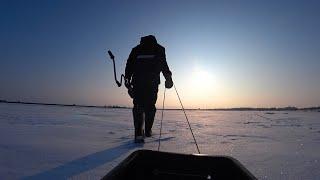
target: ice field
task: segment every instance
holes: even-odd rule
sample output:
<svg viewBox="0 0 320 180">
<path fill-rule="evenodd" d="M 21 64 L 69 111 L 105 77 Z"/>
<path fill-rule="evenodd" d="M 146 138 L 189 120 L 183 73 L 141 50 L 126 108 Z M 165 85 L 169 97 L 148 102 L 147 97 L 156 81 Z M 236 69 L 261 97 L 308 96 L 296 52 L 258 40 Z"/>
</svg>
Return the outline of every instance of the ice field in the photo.
<svg viewBox="0 0 320 180">
<path fill-rule="evenodd" d="M 130 109 L 113 109 L 51 106 L 12 104 L 0 103 L 0 179 L 99 179 L 131 152 L 140 148 L 157 150 L 161 111 L 158 109 L 153 130 L 153 137 L 146 139 L 146 144 L 138 145 L 133 143 L 133 123 Z M 320 179 L 320 112 L 284 111 L 275 112 L 243 111 L 197 111 L 186 111 L 202 153 L 212 155 L 228 155 L 237 159 L 259 179 Z M 182 111 L 170 110 L 164 112 L 163 133 L 160 150 L 165 151 L 191 154 L 197 152 L 190 132 Z"/>
</svg>

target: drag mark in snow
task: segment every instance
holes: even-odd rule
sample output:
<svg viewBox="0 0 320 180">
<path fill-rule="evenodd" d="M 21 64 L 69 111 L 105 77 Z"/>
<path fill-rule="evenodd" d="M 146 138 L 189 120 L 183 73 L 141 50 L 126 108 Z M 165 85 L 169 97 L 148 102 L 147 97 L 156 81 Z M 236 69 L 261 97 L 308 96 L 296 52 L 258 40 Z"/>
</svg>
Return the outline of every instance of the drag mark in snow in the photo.
<svg viewBox="0 0 320 180">
<path fill-rule="evenodd" d="M 258 124 L 262 122 L 252 121 L 248 121 L 243 123 L 244 124 Z"/>
<path fill-rule="evenodd" d="M 247 139 L 246 138 L 262 139 L 272 140 L 274 140 L 269 137 L 265 136 L 246 135 L 236 134 L 229 134 L 225 135 L 217 134 L 211 134 L 219 137 L 228 138 L 231 140 L 237 140 L 241 138 Z"/>
<path fill-rule="evenodd" d="M 164 141 L 168 141 L 175 138 L 176 137 L 165 137 L 167 138 L 162 138 L 159 140 Z M 155 139 L 149 142 L 146 143 L 158 142 L 158 139 Z"/>
<path fill-rule="evenodd" d="M 270 120 L 272 119 L 258 114 L 255 114 L 258 116 L 268 120 Z"/>
</svg>

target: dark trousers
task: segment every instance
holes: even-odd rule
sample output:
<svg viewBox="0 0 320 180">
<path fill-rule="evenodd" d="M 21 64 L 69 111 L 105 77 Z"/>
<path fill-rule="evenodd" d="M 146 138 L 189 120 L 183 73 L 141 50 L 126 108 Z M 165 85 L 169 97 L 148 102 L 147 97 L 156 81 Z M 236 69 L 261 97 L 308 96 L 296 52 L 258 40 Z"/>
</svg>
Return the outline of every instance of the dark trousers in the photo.
<svg viewBox="0 0 320 180">
<path fill-rule="evenodd" d="M 145 128 L 146 132 L 150 132 L 152 128 L 156 111 L 156 107 L 155 106 L 157 99 L 158 88 L 158 84 L 151 84 L 145 83 L 147 84 L 139 85 L 137 84 L 133 86 L 134 95 L 133 100 L 134 107 L 133 108 L 133 115 L 135 131 L 135 136 L 138 136 L 143 135 L 143 125 L 145 122 Z"/>
</svg>

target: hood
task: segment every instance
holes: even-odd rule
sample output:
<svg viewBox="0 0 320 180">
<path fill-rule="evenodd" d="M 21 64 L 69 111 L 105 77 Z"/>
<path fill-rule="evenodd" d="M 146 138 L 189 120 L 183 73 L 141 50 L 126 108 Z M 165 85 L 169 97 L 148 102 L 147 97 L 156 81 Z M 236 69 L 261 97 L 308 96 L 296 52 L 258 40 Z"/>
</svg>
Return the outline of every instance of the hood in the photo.
<svg viewBox="0 0 320 180">
<path fill-rule="evenodd" d="M 143 45 L 156 45 L 157 43 L 157 41 L 155 37 L 156 36 L 150 35 L 142 37 L 141 36 L 140 44 Z"/>
</svg>

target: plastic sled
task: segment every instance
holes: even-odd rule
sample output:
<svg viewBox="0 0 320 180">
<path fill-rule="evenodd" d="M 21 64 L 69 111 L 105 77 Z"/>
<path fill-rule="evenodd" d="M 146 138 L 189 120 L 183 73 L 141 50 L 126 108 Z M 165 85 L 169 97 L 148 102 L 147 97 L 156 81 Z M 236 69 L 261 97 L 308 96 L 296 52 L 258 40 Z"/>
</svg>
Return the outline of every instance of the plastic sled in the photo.
<svg viewBox="0 0 320 180">
<path fill-rule="evenodd" d="M 230 180 L 234 179 L 239 180 L 246 180 L 257 179 L 238 161 L 232 157 L 222 156 L 216 156 L 198 155 L 200 154 L 192 155 L 171 153 L 147 150 L 137 150 L 131 154 L 101 179 L 106 180 L 122 180 L 133 179 L 142 180 L 146 179 L 151 180 L 177 180 L 181 179 L 186 180 L 206 180 L 210 179 L 215 180 Z"/>
</svg>

